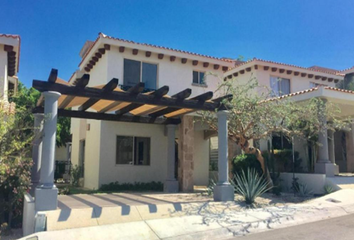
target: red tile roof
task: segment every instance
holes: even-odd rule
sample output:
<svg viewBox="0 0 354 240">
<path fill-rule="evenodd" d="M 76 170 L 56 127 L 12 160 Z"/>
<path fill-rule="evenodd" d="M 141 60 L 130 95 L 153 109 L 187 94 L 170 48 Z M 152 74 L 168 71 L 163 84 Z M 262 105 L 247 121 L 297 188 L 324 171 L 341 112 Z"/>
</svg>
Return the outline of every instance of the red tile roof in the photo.
<svg viewBox="0 0 354 240">
<path fill-rule="evenodd" d="M 79 67 L 93 47 L 100 38 L 105 38 L 119 41 L 129 43 L 145 46 L 152 47 L 165 50 L 169 50 L 186 54 L 213 59 L 231 63 L 235 61 L 232 60 L 227 58 L 219 58 L 207 55 L 200 54 L 192 52 L 166 47 L 150 44 L 144 43 L 140 43 L 129 40 L 108 36 L 100 32 L 97 38 L 94 42 L 90 48 L 86 53 L 82 59 L 79 65 Z"/>
<path fill-rule="evenodd" d="M 332 69 L 324 67 L 318 66 L 314 65 L 316 66 L 312 66 L 307 69 L 322 71 L 323 72 L 330 72 L 334 74 L 336 74 L 336 73 L 340 71 L 338 70 Z"/>
<path fill-rule="evenodd" d="M 17 68 L 17 73 L 19 70 L 19 65 L 20 53 L 21 39 L 19 35 L 13 34 L 0 34 L 0 37 L 4 37 L 9 38 L 17 39 L 19 40 L 18 53 Z"/>
<path fill-rule="evenodd" d="M 270 101 L 278 99 L 283 99 L 289 97 L 291 97 L 316 91 L 320 88 L 319 87 L 315 87 L 313 88 L 304 90 L 292 93 L 278 97 L 275 97 L 264 101 Z M 354 94 L 354 91 L 342 89 L 326 86 L 325 85 L 324 89 L 335 91 L 341 92 L 345 93 Z"/>
<path fill-rule="evenodd" d="M 19 35 L 9 34 L 0 34 L 0 37 L 3 37 L 16 39 L 20 39 L 20 36 Z"/>
<path fill-rule="evenodd" d="M 342 75 L 338 73 L 340 72 L 335 72 L 326 70 L 325 68 L 321 69 L 313 68 L 307 68 L 295 65 L 283 63 L 267 60 L 265 60 L 257 58 L 254 58 L 245 62 L 243 62 L 228 70 L 234 69 L 251 62 L 259 61 L 261 62 L 275 64 L 285 66 L 298 68 L 304 70 L 308 70 L 318 72 L 325 73 L 333 75 Z"/>
</svg>

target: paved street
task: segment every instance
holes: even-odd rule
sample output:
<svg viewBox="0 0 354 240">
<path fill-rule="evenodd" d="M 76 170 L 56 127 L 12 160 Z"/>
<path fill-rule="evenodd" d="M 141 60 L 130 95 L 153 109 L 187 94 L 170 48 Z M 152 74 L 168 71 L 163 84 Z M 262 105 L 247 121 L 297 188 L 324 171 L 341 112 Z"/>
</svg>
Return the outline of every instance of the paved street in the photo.
<svg viewBox="0 0 354 240">
<path fill-rule="evenodd" d="M 324 220 L 316 222 L 299 225 L 297 226 L 279 229 L 253 234 L 242 237 L 237 237 L 232 239 L 253 240 L 260 240 L 258 239 L 267 240 L 298 240 L 302 239 L 307 240 L 313 240 L 317 239 L 326 240 L 350 240 L 354 239 L 354 214 L 341 217 L 333 218 L 328 220 Z"/>
</svg>

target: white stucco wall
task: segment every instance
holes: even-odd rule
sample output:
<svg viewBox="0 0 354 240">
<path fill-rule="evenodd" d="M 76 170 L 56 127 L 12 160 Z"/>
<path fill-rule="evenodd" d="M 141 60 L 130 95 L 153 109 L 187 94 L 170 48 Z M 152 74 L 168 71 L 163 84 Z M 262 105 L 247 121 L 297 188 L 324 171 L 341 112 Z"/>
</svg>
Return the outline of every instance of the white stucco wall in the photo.
<svg viewBox="0 0 354 240">
<path fill-rule="evenodd" d="M 99 179 L 99 184 L 106 184 L 112 182 L 118 181 L 121 183 L 130 182 L 128 183 L 158 181 L 163 182 L 166 180 L 167 166 L 167 136 L 164 135 L 165 131 L 163 125 L 128 123 L 121 123 L 105 121 L 102 121 L 101 130 L 100 164 L 99 169 L 100 176 Z M 148 166 L 128 165 L 116 164 L 116 139 L 117 135 L 143 137 L 150 137 L 150 145 L 151 149 L 150 154 L 150 165 Z M 96 140 L 100 140 L 97 136 Z"/>
<path fill-rule="evenodd" d="M 92 189 L 99 189 L 99 181 L 100 161 L 106 161 L 100 155 L 100 151 L 101 143 L 104 144 L 106 143 L 105 138 L 102 138 L 101 133 L 101 127 L 102 121 L 94 120 L 87 120 L 87 124 L 90 124 L 90 130 L 86 132 L 85 160 L 84 175 L 84 187 Z M 79 146 L 79 141 L 75 143 Z"/>
<path fill-rule="evenodd" d="M 116 181 L 123 182 L 132 182 L 139 181 L 143 182 L 158 181 L 164 182 L 166 180 L 167 162 L 167 138 L 164 134 L 164 126 L 159 125 L 115 122 L 87 120 L 87 123 L 73 118 L 71 130 L 73 135 L 72 146 L 72 165 L 79 164 L 79 141 L 86 138 L 85 165 L 85 187 L 92 188 L 97 188 L 102 184 L 108 183 Z M 119 78 L 119 84 L 123 84 L 123 67 L 124 58 L 157 64 L 158 66 L 157 81 L 157 88 L 167 84 L 170 88 L 168 95 L 172 95 L 187 88 L 192 88 L 192 97 L 208 91 L 215 91 L 223 75 L 222 66 L 231 65 L 231 63 L 226 64 L 222 64 L 218 70 L 213 69 L 214 64 L 209 64 L 208 68 L 203 67 L 203 61 L 207 62 L 211 59 L 205 58 L 202 62 L 200 59 L 197 66 L 192 66 L 192 60 L 188 59 L 186 64 L 181 64 L 181 58 L 177 57 L 175 61 L 171 63 L 169 55 L 165 55 L 162 60 L 158 59 L 158 54 L 153 52 L 148 59 L 145 55 L 145 51 L 139 51 L 138 55 L 133 55 L 131 49 L 126 48 L 123 54 L 119 52 L 118 46 L 111 45 L 111 49 L 107 51 L 99 60 L 90 72 L 90 79 L 89 86 L 103 85 L 113 78 Z M 116 136 L 118 135 L 141 136 L 146 136 L 151 137 L 151 166 L 145 166 L 115 165 L 116 151 Z M 195 161 L 194 176 L 195 184 L 200 185 L 208 185 L 209 156 L 209 141 L 204 139 L 204 131 L 199 129 L 195 135 Z M 211 72 L 218 76 L 207 75 L 206 80 L 207 87 L 203 86 L 196 86 L 192 84 L 193 71 Z M 90 130 L 86 131 L 87 124 L 90 124 Z"/>
<path fill-rule="evenodd" d="M 157 53 L 152 53 L 149 58 L 145 57 L 145 51 L 139 51 L 137 55 L 133 55 L 131 49 L 126 49 L 124 53 L 120 53 L 117 46 L 111 46 L 111 50 L 107 51 L 106 54 L 108 67 L 107 80 L 109 80 L 115 77 L 119 79 L 119 84 L 123 84 L 123 67 L 124 58 L 156 64 L 158 65 L 157 87 L 161 87 L 167 84 L 170 88 L 168 95 L 172 95 L 187 88 L 192 88 L 192 96 L 198 95 L 207 91 L 215 91 L 223 75 L 223 73 L 220 66 L 219 70 L 214 70 L 211 63 L 208 68 L 204 68 L 201 61 L 197 66 L 193 66 L 191 62 L 192 60 L 187 59 L 187 63 L 182 64 L 180 59 L 178 58 L 173 62 L 171 62 L 169 56 L 165 56 L 162 60 L 158 59 Z M 217 74 L 218 77 L 209 74 L 206 78 L 207 87 L 196 86 L 192 85 L 192 77 L 193 71 L 210 72 Z M 91 72 L 102 71 L 96 69 L 96 65 Z M 91 79 L 95 76 L 91 74 Z"/>
<path fill-rule="evenodd" d="M 4 45 L 0 44 L 0 100 L 3 99 L 7 99 L 8 82 L 7 75 L 7 52 L 4 51 Z"/>
<path fill-rule="evenodd" d="M 287 74 L 286 71 L 283 73 L 279 73 L 279 71 L 273 73 L 270 69 L 266 71 L 260 65 L 257 70 L 252 67 L 252 70 L 243 74 L 239 74 L 235 78 L 236 82 L 244 83 L 252 78 L 256 78 L 261 86 L 265 86 L 270 88 L 270 76 L 276 77 L 290 79 L 290 92 L 296 92 L 308 89 L 310 89 L 310 82 L 327 85 L 335 88 L 335 84 L 332 80 L 332 82 L 317 80 L 313 77 L 311 78 L 305 77 L 301 77 L 300 74 L 296 77 L 293 73 L 291 74 Z M 312 73 L 316 75 L 316 72 Z"/>
<path fill-rule="evenodd" d="M 209 139 L 205 140 L 204 137 L 204 131 L 202 130 L 196 131 L 194 131 L 194 154 L 193 158 L 194 162 L 194 169 L 193 173 L 194 185 L 203 186 L 208 186 L 209 180 Z"/>
</svg>

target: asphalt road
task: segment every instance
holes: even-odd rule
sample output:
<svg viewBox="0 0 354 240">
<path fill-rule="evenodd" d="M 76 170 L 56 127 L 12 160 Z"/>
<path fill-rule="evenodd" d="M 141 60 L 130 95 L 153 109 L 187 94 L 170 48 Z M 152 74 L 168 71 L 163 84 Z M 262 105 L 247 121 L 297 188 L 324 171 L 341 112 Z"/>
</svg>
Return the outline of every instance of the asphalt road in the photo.
<svg viewBox="0 0 354 240">
<path fill-rule="evenodd" d="M 310 223 L 295 226 L 286 228 L 271 230 L 264 232 L 252 234 L 240 237 L 232 238 L 239 240 L 316 240 L 354 240 L 354 214 L 341 217 Z"/>
</svg>

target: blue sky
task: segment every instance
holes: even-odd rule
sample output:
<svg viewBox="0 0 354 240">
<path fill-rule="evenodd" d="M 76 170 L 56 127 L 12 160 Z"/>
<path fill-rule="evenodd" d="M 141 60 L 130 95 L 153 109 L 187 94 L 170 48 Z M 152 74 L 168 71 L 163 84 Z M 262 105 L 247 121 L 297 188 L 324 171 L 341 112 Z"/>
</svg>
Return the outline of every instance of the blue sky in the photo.
<svg viewBox="0 0 354 240">
<path fill-rule="evenodd" d="M 0 25 L 0 33 L 20 34 L 22 40 L 19 79 L 29 87 L 34 79 L 46 80 L 51 68 L 58 68 L 60 77 L 67 80 L 76 69 L 80 61 L 79 52 L 86 40 L 94 40 L 100 31 L 111 36 L 185 50 L 220 57 L 238 58 L 241 54 L 246 59 L 255 57 L 308 67 L 314 65 L 338 69 L 348 68 L 354 65 L 354 0 L 287 0 L 255 0 L 251 1 L 231 0 L 194 0 L 162 1 L 130 0 L 120 1 L 104 0 L 96 1 L 63 0 L 59 1 L 45 0 L 2 0 L 0 4 L 2 16 L 6 12 L 6 18 L 2 18 Z"/>
</svg>

